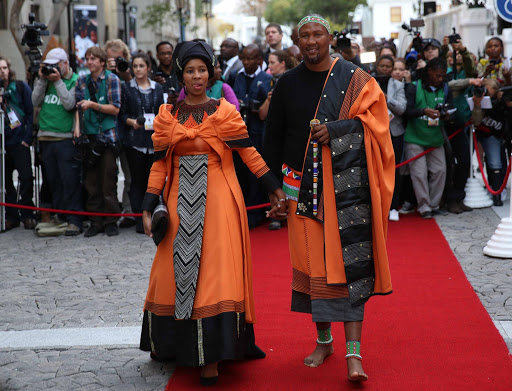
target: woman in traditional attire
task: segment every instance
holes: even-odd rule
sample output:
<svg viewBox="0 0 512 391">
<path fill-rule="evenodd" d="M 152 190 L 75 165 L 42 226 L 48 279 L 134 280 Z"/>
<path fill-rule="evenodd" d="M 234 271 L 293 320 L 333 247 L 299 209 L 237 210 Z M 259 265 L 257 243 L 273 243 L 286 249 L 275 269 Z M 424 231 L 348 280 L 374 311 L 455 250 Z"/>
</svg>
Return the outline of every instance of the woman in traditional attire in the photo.
<svg viewBox="0 0 512 391">
<path fill-rule="evenodd" d="M 142 209 L 145 232 L 151 237 L 151 215 L 162 192 L 169 211 L 169 222 L 165 236 L 158 246 L 151 272 L 148 291 L 145 303 L 141 343 L 141 350 L 151 351 L 151 357 L 159 360 L 174 359 L 180 366 L 201 366 L 201 384 L 206 385 L 215 384 L 218 374 L 217 365 L 219 361 L 249 358 L 262 358 L 266 355 L 255 344 L 253 324 L 255 319 L 252 285 L 251 255 L 246 211 L 241 190 L 234 170 L 232 152 L 237 151 L 250 169 L 262 182 L 268 192 L 272 205 L 271 214 L 285 214 L 287 205 L 279 183 L 251 143 L 244 122 L 234 106 L 223 99 L 210 99 L 206 94 L 208 79 L 213 77 L 215 57 L 210 47 L 204 42 L 185 42 L 178 45 L 174 54 L 177 75 L 187 90 L 186 98 L 175 105 L 162 105 L 155 120 L 153 140 L 155 156 Z"/>
</svg>

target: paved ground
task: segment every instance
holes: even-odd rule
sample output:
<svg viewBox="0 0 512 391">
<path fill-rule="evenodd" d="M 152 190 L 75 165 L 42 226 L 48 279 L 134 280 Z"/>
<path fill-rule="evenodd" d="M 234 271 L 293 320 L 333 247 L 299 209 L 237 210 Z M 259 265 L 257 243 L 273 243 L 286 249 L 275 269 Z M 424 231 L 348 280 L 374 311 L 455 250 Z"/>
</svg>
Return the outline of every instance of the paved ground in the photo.
<svg viewBox="0 0 512 391">
<path fill-rule="evenodd" d="M 163 390 L 173 369 L 172 365 L 153 362 L 146 353 L 139 351 L 137 347 L 142 307 L 154 250 L 153 242 L 133 229 L 122 230 L 119 236 L 111 238 L 101 235 L 88 239 L 77 237 L 37 238 L 33 232 L 18 228 L 0 235 L 0 390 Z M 512 260 L 488 258 L 482 254 L 482 249 L 495 230 L 500 220 L 494 209 L 486 208 L 469 213 L 436 217 L 437 221 L 479 297 L 512 350 Z M 507 206 L 496 210 L 502 214 L 509 210 Z"/>
</svg>

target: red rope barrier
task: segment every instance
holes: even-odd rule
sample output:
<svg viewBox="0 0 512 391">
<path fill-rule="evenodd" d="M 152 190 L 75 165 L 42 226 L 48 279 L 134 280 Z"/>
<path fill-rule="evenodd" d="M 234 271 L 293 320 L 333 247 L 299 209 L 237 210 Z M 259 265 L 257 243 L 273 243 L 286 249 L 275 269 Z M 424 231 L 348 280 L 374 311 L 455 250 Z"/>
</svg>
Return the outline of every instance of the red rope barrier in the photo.
<svg viewBox="0 0 512 391">
<path fill-rule="evenodd" d="M 512 163 L 509 159 L 509 161 L 504 181 L 499 189 L 500 190 L 495 191 L 491 188 L 484 173 L 483 166 L 481 159 L 481 158 L 478 152 L 478 148 L 475 148 L 476 153 L 479 166 L 482 177 L 485 185 L 488 191 L 493 195 L 499 195 L 505 188 L 507 184 L 509 175 L 511 171 L 511 163 Z M 473 134 L 474 145 L 477 145 L 477 139 L 476 134 L 474 131 Z"/>
<path fill-rule="evenodd" d="M 67 214 L 87 216 L 115 217 L 140 217 L 143 215 L 140 213 L 100 213 L 92 212 L 70 211 L 56 209 L 36 207 L 0 202 L 0 206 L 10 207 L 20 209 L 26 209 L 31 210 L 44 211 L 52 213 Z M 272 204 L 266 203 L 262 204 L 246 207 L 246 210 L 252 210 L 264 208 L 268 207 Z"/>
<path fill-rule="evenodd" d="M 427 154 L 437 148 L 438 147 L 431 147 L 423 152 L 407 160 L 396 165 L 395 168 L 398 168 L 411 162 Z M 454 137 L 463 130 L 466 126 L 470 124 L 469 120 L 464 126 L 456 131 L 448 137 L 448 139 L 452 139 Z"/>
</svg>

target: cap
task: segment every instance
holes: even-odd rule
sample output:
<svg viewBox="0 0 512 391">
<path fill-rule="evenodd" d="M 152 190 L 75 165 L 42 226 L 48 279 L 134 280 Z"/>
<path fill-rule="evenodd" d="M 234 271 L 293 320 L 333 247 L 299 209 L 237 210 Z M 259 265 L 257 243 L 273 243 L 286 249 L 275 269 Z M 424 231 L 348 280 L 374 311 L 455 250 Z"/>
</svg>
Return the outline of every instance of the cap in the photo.
<svg viewBox="0 0 512 391">
<path fill-rule="evenodd" d="M 61 61 L 67 61 L 68 57 L 64 49 L 60 48 L 54 48 L 47 53 L 46 58 L 42 62 L 46 64 L 56 64 Z"/>
<path fill-rule="evenodd" d="M 436 39 L 432 38 L 422 39 L 423 50 L 424 50 L 428 47 L 426 46 L 432 45 L 432 46 L 440 49 L 441 47 L 441 43 Z"/>
</svg>

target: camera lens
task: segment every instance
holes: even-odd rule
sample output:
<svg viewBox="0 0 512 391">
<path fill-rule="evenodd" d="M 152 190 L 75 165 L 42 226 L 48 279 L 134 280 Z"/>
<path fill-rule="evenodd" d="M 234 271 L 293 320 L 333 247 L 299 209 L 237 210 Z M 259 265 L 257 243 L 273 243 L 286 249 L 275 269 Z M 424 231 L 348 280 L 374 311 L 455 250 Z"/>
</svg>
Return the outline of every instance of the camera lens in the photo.
<svg viewBox="0 0 512 391">
<path fill-rule="evenodd" d="M 126 72 L 128 70 L 129 66 L 128 62 L 122 57 L 118 57 L 116 60 L 116 66 L 118 69 L 118 70 L 122 72 Z"/>
</svg>

